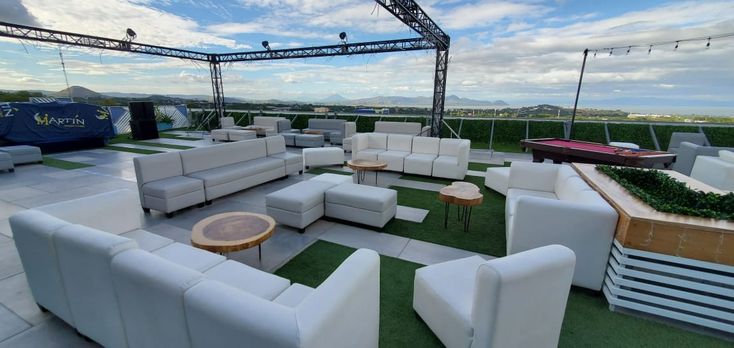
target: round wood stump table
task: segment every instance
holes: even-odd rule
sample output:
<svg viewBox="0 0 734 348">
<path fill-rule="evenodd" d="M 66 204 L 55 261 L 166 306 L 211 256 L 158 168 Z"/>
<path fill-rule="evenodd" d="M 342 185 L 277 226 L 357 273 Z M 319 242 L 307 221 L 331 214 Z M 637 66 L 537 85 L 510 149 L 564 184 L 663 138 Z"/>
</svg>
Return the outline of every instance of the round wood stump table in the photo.
<svg viewBox="0 0 734 348">
<path fill-rule="evenodd" d="M 445 203 L 445 210 L 444 227 L 447 228 L 448 213 L 450 204 L 455 204 L 458 206 L 457 219 L 463 222 L 463 231 L 466 232 L 468 231 L 471 214 L 473 206 L 480 205 L 483 201 L 483 196 L 477 186 L 471 183 L 465 182 L 453 182 L 451 185 L 443 187 L 439 192 L 439 200 Z"/>
<path fill-rule="evenodd" d="M 215 215 L 206 218 L 198 222 L 193 228 L 191 238 L 191 244 L 198 248 L 222 254 L 238 251 L 256 246 L 258 246 L 259 259 L 261 259 L 261 243 L 268 239 L 273 233 L 275 229 L 275 220 L 269 216 L 261 214 L 246 212 L 229 212 Z"/>
<path fill-rule="evenodd" d="M 387 162 L 383 161 L 377 161 L 357 159 L 355 160 L 350 160 L 347 162 L 347 166 L 356 172 L 357 178 L 357 183 L 360 184 L 364 181 L 367 171 L 375 171 L 375 186 L 377 186 L 378 180 L 378 172 L 382 170 L 387 167 Z"/>
</svg>

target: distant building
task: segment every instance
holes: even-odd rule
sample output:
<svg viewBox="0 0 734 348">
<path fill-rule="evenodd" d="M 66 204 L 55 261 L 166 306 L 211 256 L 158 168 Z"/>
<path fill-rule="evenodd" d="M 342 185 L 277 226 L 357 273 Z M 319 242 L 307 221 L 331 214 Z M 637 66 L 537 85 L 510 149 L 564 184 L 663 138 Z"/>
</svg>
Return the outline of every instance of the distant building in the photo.
<svg viewBox="0 0 734 348">
<path fill-rule="evenodd" d="M 327 107 L 317 107 L 313 109 L 313 112 L 320 113 L 327 113 L 331 110 Z"/>
<path fill-rule="evenodd" d="M 375 109 L 369 108 L 359 108 L 355 110 L 355 113 L 370 114 L 374 114 L 376 113 Z"/>
</svg>

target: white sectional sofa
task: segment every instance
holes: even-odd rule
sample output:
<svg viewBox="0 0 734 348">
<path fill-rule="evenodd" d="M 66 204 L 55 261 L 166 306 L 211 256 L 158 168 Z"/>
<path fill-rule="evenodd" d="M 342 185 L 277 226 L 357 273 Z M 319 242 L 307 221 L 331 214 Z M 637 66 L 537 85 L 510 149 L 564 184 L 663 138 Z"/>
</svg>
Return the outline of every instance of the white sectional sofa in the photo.
<svg viewBox="0 0 734 348">
<path fill-rule="evenodd" d="M 223 117 L 220 119 L 221 129 L 211 129 L 211 137 L 213 142 L 220 141 L 222 142 L 247 140 L 256 138 L 257 136 L 255 131 L 246 130 L 242 127 L 236 125 L 233 117 Z"/>
<path fill-rule="evenodd" d="M 340 119 L 319 119 L 313 118 L 308 120 L 308 127 L 302 130 L 302 132 L 313 131 L 320 131 L 323 135 L 325 140 L 329 141 L 332 144 L 342 144 L 344 136 L 347 132 L 346 125 L 346 120 Z"/>
<path fill-rule="evenodd" d="M 142 207 L 147 212 L 152 209 L 164 212 L 170 216 L 176 210 L 210 201 L 216 198 L 295 173 L 302 172 L 302 156 L 286 152 L 283 136 L 270 137 L 231 143 L 214 145 L 175 152 L 136 157 L 134 163 Z"/>
<path fill-rule="evenodd" d="M 199 347 L 248 345 L 274 347 L 377 347 L 379 328 L 379 256 L 372 250 L 360 249 L 349 257 L 318 288 L 311 288 L 224 258 L 219 255 L 178 243 L 140 229 L 142 220 L 137 194 L 130 190 L 121 190 L 20 212 L 9 218 L 14 238 L 34 298 L 41 308 L 52 312 L 87 337 L 106 347 Z"/>
<path fill-rule="evenodd" d="M 467 172 L 469 159 L 470 141 L 463 139 L 443 139 L 428 137 L 413 136 L 401 134 L 369 133 L 365 133 L 352 136 L 352 159 L 383 160 L 388 163 L 387 170 L 397 171 L 414 174 L 454 179 L 463 179 Z"/>
<path fill-rule="evenodd" d="M 572 284 L 594 290 L 600 290 L 602 285 L 618 218 L 617 212 L 568 165 L 521 162 L 511 162 L 505 210 L 507 249 L 508 255 L 550 244 L 561 244 L 574 251 L 577 260 Z"/>
<path fill-rule="evenodd" d="M 697 156 L 691 172 L 690 177 L 719 189 L 727 191 L 734 191 L 734 151 L 720 150 L 719 157 L 709 156 Z"/>
<path fill-rule="evenodd" d="M 430 136 L 430 126 L 422 127 L 421 123 L 417 122 L 404 122 L 382 121 L 376 121 L 374 124 L 374 133 L 398 134 L 402 134 L 416 136 Z M 347 125 L 348 129 L 345 133 L 343 141 L 343 147 L 346 152 L 351 152 L 352 148 L 352 138 L 355 133 L 356 135 L 356 123 L 352 122 L 347 122 L 352 124 Z"/>
</svg>

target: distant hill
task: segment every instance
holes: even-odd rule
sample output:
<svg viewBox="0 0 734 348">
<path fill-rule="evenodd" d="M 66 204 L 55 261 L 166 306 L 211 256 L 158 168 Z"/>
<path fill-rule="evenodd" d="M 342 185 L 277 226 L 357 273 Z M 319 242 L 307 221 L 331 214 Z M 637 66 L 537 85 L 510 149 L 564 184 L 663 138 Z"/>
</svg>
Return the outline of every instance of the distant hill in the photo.
<svg viewBox="0 0 734 348">
<path fill-rule="evenodd" d="M 90 98 L 101 98 L 106 97 L 99 93 L 93 91 L 84 87 L 78 86 L 72 86 L 62 90 L 58 92 L 52 94 L 53 97 L 67 97 L 87 99 Z"/>
<path fill-rule="evenodd" d="M 344 102 L 341 104 L 372 106 L 431 106 L 433 102 L 433 97 L 414 97 L 392 96 L 379 96 L 377 97 L 349 100 L 348 102 Z M 445 103 L 446 106 L 459 107 L 480 107 L 495 106 L 502 107 L 510 105 L 501 100 L 491 101 L 478 100 L 466 98 L 462 98 L 455 95 L 446 96 Z"/>
<path fill-rule="evenodd" d="M 330 96 L 321 100 L 322 103 L 341 103 L 349 101 L 350 100 L 338 94 L 334 94 Z"/>
</svg>

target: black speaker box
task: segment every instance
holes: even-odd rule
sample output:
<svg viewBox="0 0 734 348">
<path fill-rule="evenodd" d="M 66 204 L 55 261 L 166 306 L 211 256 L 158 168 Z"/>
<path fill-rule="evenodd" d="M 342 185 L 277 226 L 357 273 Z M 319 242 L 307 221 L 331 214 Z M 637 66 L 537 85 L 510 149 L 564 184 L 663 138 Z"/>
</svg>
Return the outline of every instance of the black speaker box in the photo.
<svg viewBox="0 0 734 348">
<path fill-rule="evenodd" d="M 159 138 L 156 121 L 154 120 L 130 120 L 131 134 L 133 139 L 138 140 L 156 139 Z"/>
<path fill-rule="evenodd" d="M 155 120 L 155 114 L 153 102 L 129 102 L 129 109 L 132 120 Z"/>
</svg>

